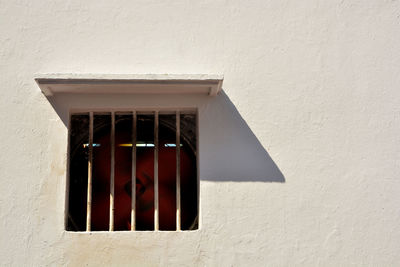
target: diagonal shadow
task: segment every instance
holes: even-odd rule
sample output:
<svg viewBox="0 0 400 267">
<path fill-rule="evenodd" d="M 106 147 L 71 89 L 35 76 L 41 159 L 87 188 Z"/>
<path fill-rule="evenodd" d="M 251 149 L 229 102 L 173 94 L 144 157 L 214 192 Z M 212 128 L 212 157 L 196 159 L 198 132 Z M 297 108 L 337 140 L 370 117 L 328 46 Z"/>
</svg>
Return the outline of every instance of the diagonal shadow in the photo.
<svg viewBox="0 0 400 267">
<path fill-rule="evenodd" d="M 249 181 L 272 182 L 285 182 L 285 178 L 268 153 L 248 126 L 224 91 L 222 91 L 218 96 L 208 101 L 199 108 L 199 133 L 200 179 L 214 181 L 227 181 L 244 182 Z"/>
</svg>

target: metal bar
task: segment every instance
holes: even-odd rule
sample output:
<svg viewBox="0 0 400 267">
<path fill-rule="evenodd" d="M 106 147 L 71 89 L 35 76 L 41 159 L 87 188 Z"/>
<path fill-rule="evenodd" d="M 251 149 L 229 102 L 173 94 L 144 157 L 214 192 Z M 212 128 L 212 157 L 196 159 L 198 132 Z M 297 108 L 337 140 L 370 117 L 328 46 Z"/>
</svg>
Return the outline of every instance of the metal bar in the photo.
<svg viewBox="0 0 400 267">
<path fill-rule="evenodd" d="M 135 231 L 136 229 L 136 220 L 135 216 L 136 200 L 136 153 L 137 133 L 137 116 L 136 111 L 133 111 L 132 120 L 133 120 L 132 127 L 132 160 L 131 189 L 131 231 Z"/>
<path fill-rule="evenodd" d="M 111 112 L 111 121 L 112 119 L 111 126 L 111 155 L 111 163 L 110 184 L 110 204 L 109 231 L 113 231 L 114 229 L 114 213 L 115 209 L 114 204 L 114 195 L 115 173 L 115 112 Z"/>
<path fill-rule="evenodd" d="M 87 198 L 87 210 L 86 227 L 86 231 L 91 231 L 91 217 L 92 197 L 92 178 L 93 158 L 93 112 L 89 112 L 89 145 L 88 166 L 88 177 Z"/>
<path fill-rule="evenodd" d="M 181 230 L 181 198 L 180 171 L 180 111 L 177 111 L 176 114 L 176 230 L 179 231 Z"/>
<path fill-rule="evenodd" d="M 155 111 L 154 128 L 154 143 L 155 147 L 154 148 L 154 230 L 157 231 L 159 230 L 159 196 L 158 165 L 158 160 L 159 144 L 158 139 L 159 125 L 159 115 L 158 111 Z"/>
</svg>

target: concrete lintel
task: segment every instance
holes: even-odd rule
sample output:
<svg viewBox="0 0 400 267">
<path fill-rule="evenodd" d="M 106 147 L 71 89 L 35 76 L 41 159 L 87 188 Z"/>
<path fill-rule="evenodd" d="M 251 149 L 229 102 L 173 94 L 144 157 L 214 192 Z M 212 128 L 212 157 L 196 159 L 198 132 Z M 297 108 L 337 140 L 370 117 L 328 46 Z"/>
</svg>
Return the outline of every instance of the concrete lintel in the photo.
<svg viewBox="0 0 400 267">
<path fill-rule="evenodd" d="M 114 94 L 207 94 L 211 96 L 217 95 L 221 90 L 223 79 L 223 75 L 207 74 L 41 74 L 35 76 L 35 80 L 45 95 L 50 96 L 60 93 L 73 93 Z"/>
</svg>

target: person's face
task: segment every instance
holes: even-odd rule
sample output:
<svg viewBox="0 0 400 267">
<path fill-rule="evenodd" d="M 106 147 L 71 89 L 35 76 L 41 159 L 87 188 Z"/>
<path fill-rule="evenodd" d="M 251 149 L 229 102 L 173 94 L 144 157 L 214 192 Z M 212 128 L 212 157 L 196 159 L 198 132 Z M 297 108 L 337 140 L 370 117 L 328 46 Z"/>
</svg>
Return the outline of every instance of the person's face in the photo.
<svg viewBox="0 0 400 267">
<path fill-rule="evenodd" d="M 115 210 L 114 215 L 114 226 L 115 230 L 130 230 L 131 218 L 131 193 L 132 159 L 132 147 L 123 144 L 131 143 L 129 134 L 123 132 L 116 135 L 115 146 L 115 183 L 114 206 Z M 109 208 L 111 160 L 110 135 L 105 135 L 95 142 L 100 143 L 100 147 L 94 147 L 92 209 L 92 226 L 93 230 L 108 230 L 109 224 Z M 161 230 L 176 230 L 176 152 L 175 147 L 165 147 L 165 140 L 159 140 L 159 147 L 158 175 L 159 183 L 159 222 Z M 136 209 L 135 213 L 137 229 L 149 230 L 153 230 L 154 224 L 154 148 L 141 148 L 137 147 L 136 175 Z M 184 148 L 181 151 L 181 185 L 189 184 L 197 181 L 193 177 L 195 163 Z M 188 200 L 183 204 L 187 206 L 194 205 L 198 205 L 192 200 Z M 183 214 L 182 221 L 188 220 L 187 215 Z"/>
</svg>

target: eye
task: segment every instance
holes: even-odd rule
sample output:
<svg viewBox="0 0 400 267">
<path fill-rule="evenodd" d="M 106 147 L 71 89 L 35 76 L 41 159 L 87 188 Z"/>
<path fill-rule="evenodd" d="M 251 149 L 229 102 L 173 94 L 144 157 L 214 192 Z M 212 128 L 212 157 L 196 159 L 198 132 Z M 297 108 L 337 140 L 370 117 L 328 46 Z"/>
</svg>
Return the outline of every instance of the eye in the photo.
<svg viewBox="0 0 400 267">
<path fill-rule="evenodd" d="M 139 196 L 143 194 L 145 192 L 146 188 L 141 182 L 140 179 L 137 179 L 136 182 L 136 195 Z M 124 190 L 129 196 L 133 195 L 131 193 L 132 184 L 133 183 L 129 182 L 124 185 Z"/>
</svg>

